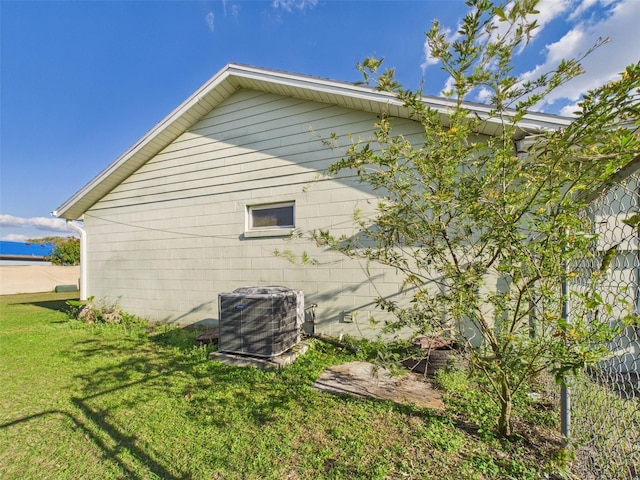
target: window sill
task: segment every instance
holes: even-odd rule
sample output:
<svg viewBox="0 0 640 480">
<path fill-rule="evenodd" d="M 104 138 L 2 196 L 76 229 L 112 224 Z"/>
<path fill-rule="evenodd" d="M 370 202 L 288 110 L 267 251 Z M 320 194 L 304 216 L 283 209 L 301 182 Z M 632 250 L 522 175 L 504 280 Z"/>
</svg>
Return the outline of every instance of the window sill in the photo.
<svg viewBox="0 0 640 480">
<path fill-rule="evenodd" d="M 283 228 L 279 229 L 260 230 L 248 231 L 244 231 L 244 238 L 256 238 L 279 237 L 285 237 L 290 235 L 294 230 L 294 228 Z"/>
</svg>

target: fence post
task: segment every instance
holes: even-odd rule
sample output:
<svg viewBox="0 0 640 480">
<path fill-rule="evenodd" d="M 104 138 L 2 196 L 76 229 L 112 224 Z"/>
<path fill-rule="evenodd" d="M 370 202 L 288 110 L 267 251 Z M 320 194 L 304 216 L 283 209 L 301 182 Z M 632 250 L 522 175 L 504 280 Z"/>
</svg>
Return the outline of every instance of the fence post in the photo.
<svg viewBox="0 0 640 480">
<path fill-rule="evenodd" d="M 561 432 L 563 439 L 563 446 L 568 446 L 570 437 L 571 417 L 571 413 L 570 408 L 571 404 L 570 399 L 570 388 L 569 390 L 567 375 L 564 375 L 562 379 L 560 397 Z M 565 325 L 567 325 L 569 321 L 568 265 L 565 259 L 564 266 L 564 274 L 562 280 L 561 292 L 562 300 L 562 310 L 561 315 Z"/>
</svg>

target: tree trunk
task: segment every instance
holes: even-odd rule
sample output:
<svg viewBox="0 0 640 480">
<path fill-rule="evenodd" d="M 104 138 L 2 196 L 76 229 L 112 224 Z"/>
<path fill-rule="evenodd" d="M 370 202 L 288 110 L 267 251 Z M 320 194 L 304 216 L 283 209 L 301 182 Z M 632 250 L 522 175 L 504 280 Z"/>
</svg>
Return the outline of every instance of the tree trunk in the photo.
<svg viewBox="0 0 640 480">
<path fill-rule="evenodd" d="M 507 378 L 502 378 L 501 385 L 502 394 L 500 399 L 501 411 L 498 423 L 498 433 L 503 436 L 508 437 L 512 434 L 511 427 L 512 397 L 511 391 Z"/>
</svg>

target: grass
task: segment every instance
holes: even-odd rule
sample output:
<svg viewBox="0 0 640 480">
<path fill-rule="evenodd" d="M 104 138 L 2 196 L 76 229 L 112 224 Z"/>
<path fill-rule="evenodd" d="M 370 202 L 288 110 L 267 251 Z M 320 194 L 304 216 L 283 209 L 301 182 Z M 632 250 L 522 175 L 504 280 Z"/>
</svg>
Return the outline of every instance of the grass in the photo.
<svg viewBox="0 0 640 480">
<path fill-rule="evenodd" d="M 638 478 L 640 466 L 640 403 L 635 392 L 625 395 L 612 385 L 604 372 L 598 373 L 595 369 L 590 377 L 583 373 L 572 379 L 571 388 L 572 395 L 573 431 L 578 448 L 577 457 L 583 460 L 581 466 L 586 476 L 590 472 L 601 478 Z"/>
<path fill-rule="evenodd" d="M 470 387 L 467 378 L 454 371 L 441 376 L 447 407 L 444 412 L 325 393 L 311 387 L 316 378 L 326 367 L 355 358 L 332 346 L 316 342 L 296 363 L 276 372 L 227 366 L 208 359 L 208 348 L 193 346 L 194 332 L 167 326 L 151 327 L 141 323 L 117 324 L 83 324 L 60 311 L 68 297 L 60 294 L 0 296 L 0 478 L 5 479 L 300 479 L 415 479 L 448 478 L 481 479 L 544 479 L 553 469 L 552 457 L 559 444 L 548 435 L 555 430 L 554 419 L 537 413 L 534 407 L 518 422 L 522 435 L 508 441 L 494 438 L 485 422 L 492 422 L 487 397 Z"/>
</svg>

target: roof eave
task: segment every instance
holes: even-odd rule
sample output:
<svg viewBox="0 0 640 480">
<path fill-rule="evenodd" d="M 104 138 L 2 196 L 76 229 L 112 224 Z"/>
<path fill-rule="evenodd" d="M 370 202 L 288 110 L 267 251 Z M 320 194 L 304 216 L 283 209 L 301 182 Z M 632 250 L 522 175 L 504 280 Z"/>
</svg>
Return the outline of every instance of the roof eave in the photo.
<svg viewBox="0 0 640 480">
<path fill-rule="evenodd" d="M 326 94 L 339 105 L 356 99 L 361 107 L 372 112 L 392 111 L 392 115 L 409 118 L 411 113 L 393 93 L 379 91 L 371 87 L 272 70 L 268 70 L 236 64 L 228 64 L 142 137 L 131 147 L 53 212 L 54 216 L 75 221 L 117 185 L 124 180 L 201 118 L 205 112 L 209 111 L 239 88 L 255 88 L 259 86 L 267 91 L 271 88 L 284 87 L 302 98 L 313 98 L 311 92 Z M 537 131 L 557 128 L 570 124 L 570 119 L 542 114 L 533 113 L 526 116 L 520 126 L 523 131 Z M 490 120 L 490 106 L 469 103 L 468 108 L 486 120 L 487 131 L 480 133 L 494 134 L 497 123 Z M 443 114 L 455 105 L 455 101 L 438 97 L 423 97 L 426 103 Z"/>
</svg>

